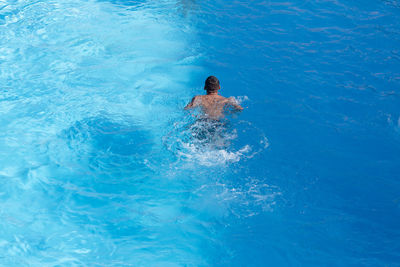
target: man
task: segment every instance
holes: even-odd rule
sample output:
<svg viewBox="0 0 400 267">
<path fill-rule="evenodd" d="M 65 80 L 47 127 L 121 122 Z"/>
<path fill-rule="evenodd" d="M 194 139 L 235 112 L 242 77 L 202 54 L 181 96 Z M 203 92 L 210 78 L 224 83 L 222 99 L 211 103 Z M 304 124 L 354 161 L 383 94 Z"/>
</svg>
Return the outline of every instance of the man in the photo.
<svg viewBox="0 0 400 267">
<path fill-rule="evenodd" d="M 186 110 L 191 108 L 200 107 L 207 118 L 218 120 L 224 116 L 224 112 L 230 109 L 237 111 L 244 110 L 236 101 L 233 97 L 228 98 L 218 95 L 218 90 L 221 89 L 219 81 L 215 76 L 209 76 L 205 82 L 204 90 L 206 90 L 206 95 L 198 95 L 194 97 L 191 101 L 185 108 Z"/>
</svg>

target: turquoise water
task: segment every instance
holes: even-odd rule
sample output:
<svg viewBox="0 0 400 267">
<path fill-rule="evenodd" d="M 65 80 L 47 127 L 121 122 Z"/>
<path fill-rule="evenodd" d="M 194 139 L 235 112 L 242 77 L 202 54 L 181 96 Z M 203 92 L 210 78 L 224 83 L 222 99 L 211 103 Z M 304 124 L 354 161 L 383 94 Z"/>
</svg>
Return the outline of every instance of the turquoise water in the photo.
<svg viewBox="0 0 400 267">
<path fill-rule="evenodd" d="M 400 161 L 400 4 L 396 1 L 203 1 L 88 1 L 66 0 L 42 1 L 4 0 L 0 5 L 0 266 L 358 266 L 397 266 L 400 261 L 400 189 L 398 168 Z M 213 135 L 206 139 L 196 138 L 205 126 L 182 109 L 193 95 L 203 93 L 202 86 L 207 75 L 216 75 L 221 81 L 221 95 L 234 97 L 246 108 L 242 113 L 229 116 L 225 127 L 213 129 Z"/>
</svg>

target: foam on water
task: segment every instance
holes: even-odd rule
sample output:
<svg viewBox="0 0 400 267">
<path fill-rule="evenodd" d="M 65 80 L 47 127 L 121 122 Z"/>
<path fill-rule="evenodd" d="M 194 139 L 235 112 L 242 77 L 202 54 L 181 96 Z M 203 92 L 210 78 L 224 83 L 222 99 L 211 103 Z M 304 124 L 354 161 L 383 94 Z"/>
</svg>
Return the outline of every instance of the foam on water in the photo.
<svg viewBox="0 0 400 267">
<path fill-rule="evenodd" d="M 241 159 L 246 158 L 251 158 L 268 147 L 269 143 L 263 132 L 255 127 L 249 122 L 245 121 L 235 120 L 233 124 L 229 119 L 224 118 L 222 121 L 216 121 L 200 119 L 184 120 L 175 123 L 172 131 L 164 137 L 164 142 L 166 146 L 178 159 L 187 163 L 191 162 L 205 166 L 210 166 L 223 165 L 237 162 Z M 197 119 L 198 115 L 191 114 Z M 252 135 L 251 139 L 245 138 Z"/>
</svg>

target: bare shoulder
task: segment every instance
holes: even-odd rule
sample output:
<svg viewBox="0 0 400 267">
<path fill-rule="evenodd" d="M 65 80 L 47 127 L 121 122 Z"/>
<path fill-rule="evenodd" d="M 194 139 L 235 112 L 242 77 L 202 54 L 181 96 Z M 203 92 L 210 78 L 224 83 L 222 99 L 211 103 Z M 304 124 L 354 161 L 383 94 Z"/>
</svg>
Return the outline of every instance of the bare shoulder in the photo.
<svg viewBox="0 0 400 267">
<path fill-rule="evenodd" d="M 197 96 L 194 96 L 190 102 L 185 106 L 185 109 L 188 109 L 193 108 L 197 106 L 201 103 L 201 97 L 203 96 L 199 95 L 195 95 Z"/>
<path fill-rule="evenodd" d="M 203 95 L 197 95 L 193 97 L 192 101 L 194 105 L 198 105 L 201 104 L 201 103 L 203 99 Z"/>
<path fill-rule="evenodd" d="M 213 98 L 218 101 L 223 103 L 227 103 L 228 102 L 228 98 L 225 97 L 220 95 L 218 95 Z"/>
</svg>

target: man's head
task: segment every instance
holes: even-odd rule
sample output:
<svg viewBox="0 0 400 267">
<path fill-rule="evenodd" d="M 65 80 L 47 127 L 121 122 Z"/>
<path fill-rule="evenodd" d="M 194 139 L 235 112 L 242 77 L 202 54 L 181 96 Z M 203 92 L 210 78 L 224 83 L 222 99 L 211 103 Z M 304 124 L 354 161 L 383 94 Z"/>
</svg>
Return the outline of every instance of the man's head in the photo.
<svg viewBox="0 0 400 267">
<path fill-rule="evenodd" d="M 209 93 L 213 92 L 217 92 L 220 88 L 220 84 L 218 79 L 214 76 L 210 76 L 206 79 L 204 89 L 205 90 Z"/>
</svg>

